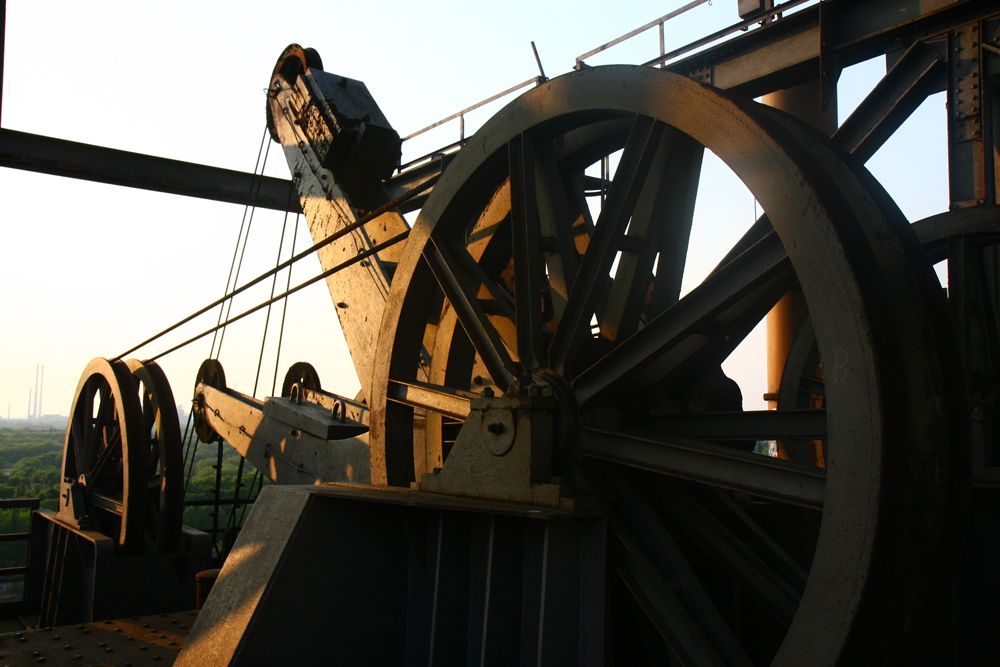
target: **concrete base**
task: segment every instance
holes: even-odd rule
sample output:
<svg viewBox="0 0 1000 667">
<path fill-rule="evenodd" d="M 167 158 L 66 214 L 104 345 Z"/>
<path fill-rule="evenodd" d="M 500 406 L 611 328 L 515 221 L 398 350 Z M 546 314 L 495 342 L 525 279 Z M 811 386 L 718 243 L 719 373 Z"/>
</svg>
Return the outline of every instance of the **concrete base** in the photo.
<svg viewBox="0 0 1000 667">
<path fill-rule="evenodd" d="M 314 487 L 266 487 L 259 498 L 178 659 L 177 667 L 277 664 L 403 665 L 512 664 L 603 665 L 606 519 L 556 508 L 458 498 L 417 491 L 343 485 Z"/>
</svg>

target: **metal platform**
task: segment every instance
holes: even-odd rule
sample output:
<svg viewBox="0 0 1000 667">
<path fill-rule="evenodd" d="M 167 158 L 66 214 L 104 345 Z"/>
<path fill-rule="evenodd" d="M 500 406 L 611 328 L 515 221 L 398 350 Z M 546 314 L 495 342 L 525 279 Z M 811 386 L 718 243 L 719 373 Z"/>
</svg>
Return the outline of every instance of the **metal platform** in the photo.
<svg viewBox="0 0 1000 667">
<path fill-rule="evenodd" d="M 191 611 L 98 622 L 0 634 L 0 665 L 18 666 L 38 663 L 56 666 L 91 667 L 151 666 L 166 667 L 173 664 L 188 635 L 190 628 L 199 612 Z"/>
</svg>

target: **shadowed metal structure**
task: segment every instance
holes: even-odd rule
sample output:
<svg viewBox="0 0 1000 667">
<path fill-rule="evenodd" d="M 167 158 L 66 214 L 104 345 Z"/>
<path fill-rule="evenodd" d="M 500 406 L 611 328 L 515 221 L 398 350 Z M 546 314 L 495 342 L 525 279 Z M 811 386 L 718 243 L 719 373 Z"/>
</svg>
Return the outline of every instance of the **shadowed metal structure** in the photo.
<svg viewBox="0 0 1000 667">
<path fill-rule="evenodd" d="M 401 166 L 402 140 L 362 81 L 330 73 L 315 50 L 292 44 L 281 54 L 268 82 L 267 127 L 288 161 L 291 182 L 265 181 L 242 198 L 243 176 L 134 155 L 128 179 L 103 165 L 103 150 L 18 134 L 0 133 L 0 163 L 14 166 L 304 213 L 314 245 L 199 311 L 204 313 L 313 252 L 323 272 L 190 339 L 210 334 L 319 280 L 326 280 L 362 389 L 354 398 L 325 391 L 313 366 L 300 361 L 288 371 L 279 396 L 257 398 L 229 387 L 217 358 L 202 364 L 194 391 L 194 430 L 202 443 L 227 441 L 271 483 L 258 498 L 175 664 L 640 665 L 968 665 L 996 661 L 997 577 L 1000 459 L 996 442 L 1000 372 L 996 117 L 1000 7 L 984 1 L 772 2 L 738 2 L 741 22 L 672 52 L 640 65 L 589 67 L 586 58 L 671 18 L 673 13 L 579 57 L 574 71 L 549 80 L 544 76 L 468 138 L 460 111 L 461 140 Z M 194 551 L 179 534 L 175 423 L 160 422 L 174 399 L 155 363 L 96 359 L 83 378 L 65 448 L 63 508 L 50 520 L 48 582 L 58 562 L 60 530 L 99 528 L 116 558 Z M 864 165 L 931 93 L 947 92 L 951 212 L 911 224 Z M 698 285 L 685 284 L 705 150 L 720 159 L 751 191 L 763 212 Z M 744 411 L 742 392 L 721 365 L 783 299 L 787 304 L 764 411 Z M 885 55 L 886 76 L 831 137 L 802 120 L 835 116 L 836 81 L 843 67 Z M 943 291 L 932 267 L 946 260 L 949 289 Z M 752 101 L 768 93 L 785 112 Z"/>
</svg>

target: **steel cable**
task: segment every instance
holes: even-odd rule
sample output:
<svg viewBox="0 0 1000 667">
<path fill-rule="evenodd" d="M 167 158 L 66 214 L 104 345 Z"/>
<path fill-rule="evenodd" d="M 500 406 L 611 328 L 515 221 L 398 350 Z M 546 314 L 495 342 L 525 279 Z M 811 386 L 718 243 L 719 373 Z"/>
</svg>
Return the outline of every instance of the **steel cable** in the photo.
<svg viewBox="0 0 1000 667">
<path fill-rule="evenodd" d="M 271 304 L 314 284 L 319 281 L 404 240 L 408 237 L 411 230 L 407 230 L 382 243 L 378 244 L 346 261 L 328 270 L 323 272 L 287 291 L 255 306 L 240 314 L 227 320 L 221 324 L 210 328 L 201 333 L 150 358 L 150 360 L 156 360 L 188 345 L 226 326 L 242 319 L 266 307 Z"/>
<path fill-rule="evenodd" d="M 257 207 L 253 205 L 250 209 L 250 216 L 248 221 L 246 234 L 244 237 L 243 247 L 232 284 L 235 286 L 238 281 L 251 229 L 254 216 Z M 219 344 L 218 348 L 215 352 L 215 359 L 220 356 L 226 330 L 226 326 L 223 326 L 219 335 Z M 263 176 L 263 172 L 265 168 L 271 145 L 268 141 L 261 167 L 260 176 Z M 230 297 L 226 313 L 227 320 L 231 312 L 234 299 Z M 258 179 L 257 190 L 259 194 L 260 184 L 263 179 Z"/>
<path fill-rule="evenodd" d="M 187 472 L 185 476 L 184 491 L 185 497 L 190 482 L 194 461 L 198 447 L 199 441 L 196 437 L 192 443 L 189 438 L 193 415 L 193 410 L 188 413 L 188 417 L 182 441 L 184 446 L 184 456 L 182 470 L 187 467 Z M 263 173 L 269 149 L 265 152 L 265 144 L 269 133 L 266 126 L 263 131 L 261 140 L 256 158 L 251 181 L 249 194 L 253 197 L 255 184 L 258 195 L 261 186 Z M 233 273 L 240 247 L 240 243 L 247 220 L 247 215 L 251 208 L 249 204 L 245 206 L 225 287 L 223 301 L 230 288 L 230 282 L 234 287 L 239 275 L 233 280 Z M 209 357 L 213 357 L 217 337 L 213 336 Z M 220 308 L 217 324 L 221 322 L 224 308 Z M 264 165 L 261 164 L 261 157 L 264 153 Z M 244 251 L 247 243 L 244 239 Z M 123 355 L 132 353 L 133 349 Z M 250 230 L 247 229 L 247 238 Z M 252 224 L 252 212 L 250 218 Z"/>
<path fill-rule="evenodd" d="M 234 486 L 233 502 L 227 522 L 227 528 L 234 527 L 233 522 L 235 518 L 236 504 L 240 499 L 240 490 L 243 485 L 242 480 L 246 458 L 241 456 Z M 252 396 L 256 399 L 266 342 L 271 311 L 270 304 L 267 308 L 267 313 L 263 330 L 253 392 Z M 288 213 L 285 212 L 276 260 L 276 265 L 280 263 L 284 240 L 287 230 Z M 273 298 L 278 276 L 276 273 L 272 279 L 271 296 Z"/>
<path fill-rule="evenodd" d="M 288 299 L 283 300 L 281 323 L 279 329 L 279 336 L 275 361 L 275 369 L 272 384 L 271 394 L 273 397 L 276 387 L 276 381 L 279 370 L 280 355 L 282 346 Z M 297 238 L 297 234 L 299 223 L 299 216 L 297 213 L 294 224 L 292 250 L 292 254 L 294 254 Z M 292 267 L 289 266 L 286 284 L 286 292 L 291 286 Z"/>
<path fill-rule="evenodd" d="M 229 291 L 234 269 L 247 216 L 250 206 L 245 205 L 232 260 L 224 291 L 224 296 Z M 254 185 L 257 180 L 257 171 L 260 165 L 261 156 L 264 150 L 264 144 L 267 138 L 268 131 L 265 125 L 254 168 L 249 193 L 252 198 Z M 211 357 L 215 347 L 216 338 L 213 336 L 212 344 L 209 357 Z M 219 317 L 217 323 L 221 321 L 224 309 L 220 308 Z"/>
<path fill-rule="evenodd" d="M 268 305 L 262 337 L 260 351 L 253 392 L 252 396 L 256 398 L 265 347 L 271 311 L 271 305 Z M 283 244 L 287 229 L 287 221 L 288 215 L 287 211 L 284 215 L 282 230 L 276 261 L 276 265 L 280 264 Z M 277 282 L 278 275 L 276 272 L 273 276 L 270 297 L 273 298 Z"/>
<path fill-rule="evenodd" d="M 120 359 L 173 331 L 208 311 L 243 292 L 324 247 L 336 241 L 378 217 L 433 187 L 437 179 L 430 179 L 397 198 L 332 234 L 326 238 L 287 260 L 278 266 L 262 274 L 230 293 L 199 310 L 117 356 L 113 360 Z M 388 245 L 384 243 L 378 246 L 379 251 Z M 208 332 L 211 333 L 221 327 L 221 325 Z M 372 254 L 369 250 L 365 256 Z"/>
</svg>

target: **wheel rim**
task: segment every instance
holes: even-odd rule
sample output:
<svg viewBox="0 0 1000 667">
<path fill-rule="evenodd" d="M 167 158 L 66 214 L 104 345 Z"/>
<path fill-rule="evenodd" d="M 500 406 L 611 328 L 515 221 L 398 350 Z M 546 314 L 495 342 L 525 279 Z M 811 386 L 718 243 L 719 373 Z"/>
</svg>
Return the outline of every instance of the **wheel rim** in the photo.
<svg viewBox="0 0 1000 667">
<path fill-rule="evenodd" d="M 621 433 L 625 401 L 611 397 L 666 387 L 677 395 L 698 369 L 716 367 L 786 290 L 798 283 L 810 307 L 817 338 L 838 374 L 827 392 L 826 425 L 830 452 L 825 483 L 813 467 L 786 465 L 803 485 L 819 489 L 823 512 L 812 570 L 773 664 L 825 665 L 856 658 L 866 636 L 868 656 L 891 652 L 899 643 L 937 551 L 945 499 L 928 460 L 946 465 L 951 425 L 937 407 L 944 389 L 935 334 L 925 326 L 901 336 L 896 321 L 915 322 L 926 296 L 906 268 L 907 257 L 883 209 L 850 201 L 851 189 L 865 190 L 849 169 L 834 173 L 832 152 L 818 165 L 817 150 L 773 114 L 681 77 L 647 68 L 609 67 L 582 71 L 549 82 L 509 105 L 472 138 L 436 186 L 411 233 L 389 295 L 375 360 L 371 436 L 373 482 L 405 485 L 435 462 L 434 440 L 445 458 L 456 416 L 428 414 L 425 452 L 413 436 L 421 412 L 392 399 L 396 383 L 439 382 L 460 393 L 492 386 L 506 391 L 521 373 L 552 373 L 564 379 L 580 408 L 581 445 L 588 458 L 653 469 L 637 451 L 663 445 L 661 433 Z M 702 147 L 710 148 L 743 180 L 767 213 L 776 235 L 757 225 L 745 238 L 747 251 L 677 302 L 692 203 L 682 196 L 696 179 Z M 605 279 L 630 217 L 655 219 L 669 242 L 660 245 L 660 262 L 667 266 L 659 288 L 669 309 L 658 310 L 639 330 L 635 286 L 622 292 L 624 303 L 607 329 L 626 334 L 595 343 L 582 334 L 600 298 L 592 293 Z M 554 220 L 559 183 L 573 182 L 575 166 L 619 145 L 622 120 L 630 125 L 622 158 L 572 281 L 559 274 L 559 260 L 573 259 L 573 215 Z M 721 629 L 702 629 L 692 645 L 675 636 L 669 649 L 692 660 L 700 650 L 711 664 L 747 664 L 743 648 Z M 678 183 L 674 210 L 639 213 L 642 206 L 658 207 L 660 195 L 645 199 L 646 182 Z M 751 485 L 741 490 L 812 506 L 817 496 Z M 668 474 L 733 490 L 734 481 L 672 469 Z M 730 336 L 695 335 L 706 317 Z M 904 573 L 886 572 L 886 564 L 906 557 Z M 421 364 L 421 342 L 434 354 L 430 368 Z M 558 280 L 571 287 L 560 313 Z M 676 499 L 686 490 L 671 482 L 660 484 Z M 525 179 L 524 161 L 536 164 L 535 179 Z M 715 377 L 712 392 L 725 395 L 726 381 Z M 885 284 L 884 273 L 903 272 L 891 287 Z M 641 267 L 643 236 L 632 251 Z M 907 459 L 892 452 L 911 449 L 919 453 Z M 905 523 L 905 531 L 886 529 L 891 522 Z M 442 302 L 456 315 L 440 317 Z M 587 207 L 569 208 L 585 220 Z M 557 229 L 555 241 L 538 230 Z M 612 482 L 628 487 L 615 469 Z M 510 257 L 514 275 L 503 275 Z M 916 511 L 925 525 L 907 518 Z M 552 168 L 561 146 L 563 161 Z"/>
<path fill-rule="evenodd" d="M 144 547 L 147 553 L 157 554 L 176 553 L 180 548 L 184 493 L 182 439 L 176 406 L 168 380 L 159 365 L 154 362 L 131 359 L 126 362 L 139 388 L 143 433 L 148 450 L 145 478 L 147 493 L 147 514 Z"/>
<path fill-rule="evenodd" d="M 142 432 L 142 410 L 134 380 L 125 363 L 97 358 L 89 363 L 82 376 L 75 393 L 64 451 L 61 477 L 67 482 L 83 481 L 86 511 L 95 529 L 115 539 L 126 552 L 132 553 L 142 551 L 145 529 L 147 448 Z"/>
</svg>

